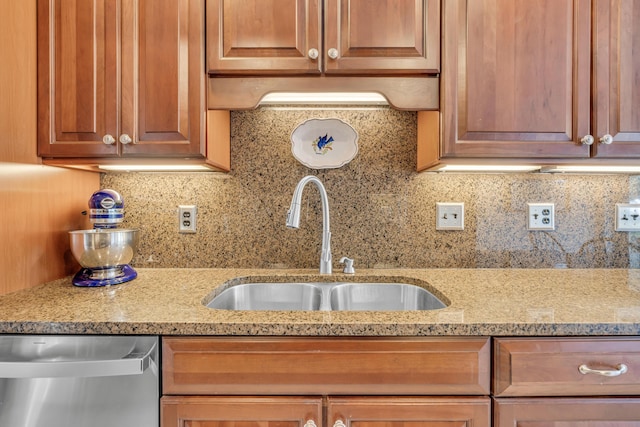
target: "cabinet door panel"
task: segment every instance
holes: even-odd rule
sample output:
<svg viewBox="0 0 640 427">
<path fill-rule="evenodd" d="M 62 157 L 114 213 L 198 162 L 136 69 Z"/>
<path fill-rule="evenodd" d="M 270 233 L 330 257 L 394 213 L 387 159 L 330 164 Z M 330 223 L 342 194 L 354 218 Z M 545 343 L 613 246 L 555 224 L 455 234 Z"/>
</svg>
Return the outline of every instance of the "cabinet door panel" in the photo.
<svg viewBox="0 0 640 427">
<path fill-rule="evenodd" d="M 202 71 L 204 66 L 203 0 L 139 0 L 136 11 L 134 1 L 124 0 L 123 5 L 122 105 L 122 133 L 131 136 L 134 142 L 123 146 L 123 153 L 127 155 L 144 154 L 156 156 L 197 155 L 203 154 L 205 107 L 204 103 L 205 85 Z"/>
<path fill-rule="evenodd" d="M 376 74 L 417 72 L 418 73 L 439 73 L 440 55 L 440 0 L 327 0 L 325 14 L 325 53 L 327 73 L 359 73 Z M 328 50 L 337 48 L 339 57 L 335 59 L 326 57 Z"/>
<path fill-rule="evenodd" d="M 322 58 L 312 59 L 308 57 L 309 49 L 316 49 L 320 54 L 321 9 L 317 0 L 207 0 L 207 32 L 208 42 L 207 53 L 209 73 L 216 74 L 238 73 L 253 74 L 309 73 L 316 74 L 320 73 Z"/>
<path fill-rule="evenodd" d="M 532 399 L 517 398 L 513 399 L 496 399 L 494 406 L 494 427 L 511 427 L 515 426 L 530 427 L 638 427 L 640 419 L 640 399 L 634 398 L 618 398 L 614 399 L 594 398 L 573 399 L 561 398 L 544 398 Z"/>
<path fill-rule="evenodd" d="M 342 421 L 345 425 L 353 427 L 490 427 L 490 412 L 491 403 L 488 397 L 465 398 L 459 397 L 414 397 L 410 398 L 394 397 L 335 397 L 329 396 L 327 400 L 327 425 L 331 426 L 337 421 Z"/>
<path fill-rule="evenodd" d="M 322 399 L 318 397 L 161 397 L 161 427 L 168 427 L 188 426 L 197 427 L 303 427 L 307 421 L 312 421 L 318 426 L 322 426 Z"/>
<path fill-rule="evenodd" d="M 594 82 L 594 101 L 595 121 L 594 136 L 597 140 L 608 133 L 614 138 L 611 145 L 597 144 L 593 147 L 597 157 L 619 157 L 640 156 L 640 3 L 636 1 L 614 0 L 595 0 L 594 30 L 595 34 L 594 65 L 595 69 Z"/>
<path fill-rule="evenodd" d="M 163 341 L 163 393 L 168 394 L 256 394 L 317 394 L 424 395 L 429 394 L 452 395 L 484 395 L 489 393 L 490 341 L 485 337 L 454 337 L 367 338 L 363 339 L 341 338 L 199 337 L 165 337 Z"/>
<path fill-rule="evenodd" d="M 589 157 L 589 148 L 579 145 L 580 138 L 589 132 L 590 112 L 590 0 L 485 0 L 481 1 L 451 0 L 443 5 L 443 125 L 443 157 Z"/>
<path fill-rule="evenodd" d="M 117 117 L 116 113 L 117 99 L 117 7 L 116 0 L 89 1 L 83 0 L 38 0 L 38 123 L 38 153 L 42 156 L 60 156 L 77 157 L 117 155 L 117 144 L 107 145 L 103 144 L 103 138 L 107 133 L 117 137 Z"/>
</svg>

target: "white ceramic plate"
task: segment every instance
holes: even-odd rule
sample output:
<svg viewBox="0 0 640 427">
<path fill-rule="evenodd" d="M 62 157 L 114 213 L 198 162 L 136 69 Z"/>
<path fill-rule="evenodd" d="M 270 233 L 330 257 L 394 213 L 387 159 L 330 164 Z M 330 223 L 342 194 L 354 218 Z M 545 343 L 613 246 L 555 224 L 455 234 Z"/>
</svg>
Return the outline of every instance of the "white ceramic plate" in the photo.
<svg viewBox="0 0 640 427">
<path fill-rule="evenodd" d="M 358 133 L 347 123 L 338 119 L 331 118 L 329 119 L 310 119 L 297 126 L 291 134 L 292 150 L 293 156 L 300 162 L 309 168 L 316 169 L 338 168 L 348 163 L 358 154 Z"/>
</svg>

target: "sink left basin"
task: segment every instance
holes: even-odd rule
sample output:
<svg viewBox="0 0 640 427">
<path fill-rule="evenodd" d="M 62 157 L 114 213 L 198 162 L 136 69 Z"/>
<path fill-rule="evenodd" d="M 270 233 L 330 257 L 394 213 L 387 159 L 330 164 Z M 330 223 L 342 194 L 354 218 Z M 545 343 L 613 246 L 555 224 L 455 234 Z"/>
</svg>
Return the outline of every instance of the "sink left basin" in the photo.
<svg viewBox="0 0 640 427">
<path fill-rule="evenodd" d="M 252 283 L 234 286 L 226 289 L 212 300 L 207 306 L 212 309 L 241 310 L 289 311 L 293 310 L 312 311 L 320 309 L 322 298 L 322 290 L 315 286 L 303 283 Z"/>
</svg>

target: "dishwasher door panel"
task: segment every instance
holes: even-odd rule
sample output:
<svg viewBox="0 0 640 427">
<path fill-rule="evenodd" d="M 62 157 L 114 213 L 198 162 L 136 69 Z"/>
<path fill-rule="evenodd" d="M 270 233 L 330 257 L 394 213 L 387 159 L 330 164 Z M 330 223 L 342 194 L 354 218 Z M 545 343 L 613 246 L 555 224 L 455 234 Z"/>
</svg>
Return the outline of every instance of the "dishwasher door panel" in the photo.
<svg viewBox="0 0 640 427">
<path fill-rule="evenodd" d="M 159 427 L 158 337 L 110 336 L 22 336 L 0 336 L 0 426 L 41 427 L 109 427 L 118 426 Z"/>
</svg>

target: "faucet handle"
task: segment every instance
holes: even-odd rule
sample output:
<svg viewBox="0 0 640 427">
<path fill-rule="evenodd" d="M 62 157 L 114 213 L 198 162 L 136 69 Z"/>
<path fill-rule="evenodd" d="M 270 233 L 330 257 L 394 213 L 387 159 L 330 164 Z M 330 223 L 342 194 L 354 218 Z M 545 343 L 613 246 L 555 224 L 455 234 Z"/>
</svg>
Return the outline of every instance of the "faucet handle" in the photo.
<svg viewBox="0 0 640 427">
<path fill-rule="evenodd" d="M 355 270 L 353 266 L 354 262 L 354 260 L 346 257 L 342 257 L 339 261 L 340 263 L 344 263 L 345 265 L 344 270 L 343 268 L 343 273 L 348 274 L 355 274 Z"/>
</svg>

